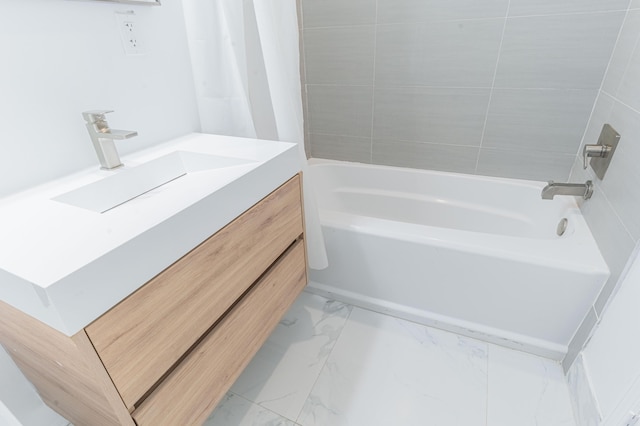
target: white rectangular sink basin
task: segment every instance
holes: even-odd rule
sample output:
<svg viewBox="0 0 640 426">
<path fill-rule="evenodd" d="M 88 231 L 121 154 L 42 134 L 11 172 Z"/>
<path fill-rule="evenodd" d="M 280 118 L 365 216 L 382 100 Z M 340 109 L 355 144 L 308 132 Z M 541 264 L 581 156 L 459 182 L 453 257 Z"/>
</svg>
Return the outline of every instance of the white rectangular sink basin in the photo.
<svg viewBox="0 0 640 426">
<path fill-rule="evenodd" d="M 217 169 L 232 167 L 254 163 L 255 161 L 187 151 L 177 151 L 132 168 L 112 171 L 113 175 L 55 197 L 53 200 L 99 213 L 103 213 L 127 202 L 165 184 L 188 174 Z"/>
</svg>

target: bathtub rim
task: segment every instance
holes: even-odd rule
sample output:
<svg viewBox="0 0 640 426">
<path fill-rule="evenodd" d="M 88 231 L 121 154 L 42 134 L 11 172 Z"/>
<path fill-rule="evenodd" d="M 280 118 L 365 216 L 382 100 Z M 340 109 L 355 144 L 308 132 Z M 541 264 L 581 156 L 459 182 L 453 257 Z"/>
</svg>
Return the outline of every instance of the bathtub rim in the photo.
<svg viewBox="0 0 640 426">
<path fill-rule="evenodd" d="M 417 243 L 427 243 L 466 252 L 476 252 L 480 251 L 484 254 L 503 257 L 519 262 L 529 261 L 563 269 L 578 270 L 610 275 L 610 271 L 576 201 L 572 199 L 566 216 L 570 220 L 572 231 L 554 239 L 539 239 L 448 228 L 397 221 L 371 216 L 360 215 L 323 208 L 322 201 L 323 195 L 316 185 L 315 189 L 321 225 L 327 225 L 333 228 L 351 231 L 361 231 L 389 239 L 393 234 L 384 228 L 377 228 L 371 224 L 386 224 L 400 231 L 406 241 Z M 405 173 L 416 173 L 429 176 L 454 177 L 458 179 L 475 180 L 491 183 L 504 183 L 541 189 L 547 183 L 538 181 L 419 169 L 317 158 L 309 158 L 309 174 L 313 175 L 313 167 L 331 166 L 389 170 Z M 425 231 L 424 235 L 413 235 L 405 229 L 412 227 Z M 452 236 L 456 237 L 453 241 L 447 240 Z M 589 246 L 597 249 L 590 251 Z"/>
<path fill-rule="evenodd" d="M 342 167 L 354 167 L 370 169 L 374 169 L 378 168 L 387 169 L 403 172 L 412 172 L 428 175 L 435 175 L 448 176 L 465 179 L 471 178 L 486 182 L 507 182 L 511 184 L 527 186 L 541 190 L 548 183 L 543 181 L 538 181 L 527 179 L 519 179 L 475 174 L 425 169 L 368 163 L 312 157 L 307 160 L 309 166 L 320 165 L 334 165 Z"/>
</svg>

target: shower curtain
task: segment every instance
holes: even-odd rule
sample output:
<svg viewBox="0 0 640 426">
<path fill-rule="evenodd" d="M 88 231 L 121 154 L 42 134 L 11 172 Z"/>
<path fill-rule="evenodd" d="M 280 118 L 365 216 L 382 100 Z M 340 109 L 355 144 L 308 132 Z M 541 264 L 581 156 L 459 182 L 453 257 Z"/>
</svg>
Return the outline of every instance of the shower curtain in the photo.
<svg viewBox="0 0 640 426">
<path fill-rule="evenodd" d="M 300 78 L 296 0 L 183 0 L 185 19 L 193 70 L 201 124 L 203 132 L 283 141 L 297 143 L 303 166 L 306 239 L 310 268 L 321 269 L 327 267 L 327 258 L 317 209 L 309 174 L 305 172 L 307 162 L 304 150 L 304 135 Z"/>
</svg>

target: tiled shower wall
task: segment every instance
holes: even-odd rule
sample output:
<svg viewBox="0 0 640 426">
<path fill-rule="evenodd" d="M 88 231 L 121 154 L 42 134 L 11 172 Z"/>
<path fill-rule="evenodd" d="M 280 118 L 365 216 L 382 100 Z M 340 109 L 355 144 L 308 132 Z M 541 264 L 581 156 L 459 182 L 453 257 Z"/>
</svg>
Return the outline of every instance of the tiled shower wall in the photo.
<svg viewBox="0 0 640 426">
<path fill-rule="evenodd" d="M 568 177 L 615 43 L 629 0 L 484 0 L 302 0 L 303 79 L 305 84 L 306 142 L 310 156 L 362 162 L 527 179 L 565 181 Z"/>
<path fill-rule="evenodd" d="M 565 368 L 569 367 L 586 341 L 594 326 L 601 318 L 607 303 L 616 286 L 627 261 L 635 246 L 640 242 L 640 53 L 640 0 L 634 0 L 630 6 L 586 131 L 583 143 L 596 144 L 603 125 L 608 123 L 621 134 L 619 145 L 603 180 L 597 178 L 591 168 L 583 170 L 581 157 L 576 157 L 570 180 L 578 182 L 590 179 L 595 183 L 594 197 L 582 204 L 581 209 L 588 224 L 611 271 L 611 276 L 573 341 L 565 363 Z"/>
</svg>

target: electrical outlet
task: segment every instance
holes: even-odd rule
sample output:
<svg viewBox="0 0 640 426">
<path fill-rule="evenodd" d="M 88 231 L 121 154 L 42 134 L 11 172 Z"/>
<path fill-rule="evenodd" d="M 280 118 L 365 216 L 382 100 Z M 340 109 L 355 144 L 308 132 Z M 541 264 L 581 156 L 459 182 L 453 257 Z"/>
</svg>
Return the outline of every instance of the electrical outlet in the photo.
<svg viewBox="0 0 640 426">
<path fill-rule="evenodd" d="M 133 11 L 127 11 L 125 12 L 116 12 L 117 21 L 124 49 L 126 55 L 140 55 L 146 53 L 140 37 L 138 33 L 138 24 L 135 19 L 135 15 Z"/>
<path fill-rule="evenodd" d="M 630 412 L 625 420 L 624 426 L 635 426 L 640 425 L 640 414 L 632 412 Z"/>
<path fill-rule="evenodd" d="M 129 55 L 132 54 L 139 54 L 138 38 L 135 29 L 135 23 L 132 21 L 124 21 L 121 25 L 121 34 L 124 45 L 125 52 Z"/>
</svg>

